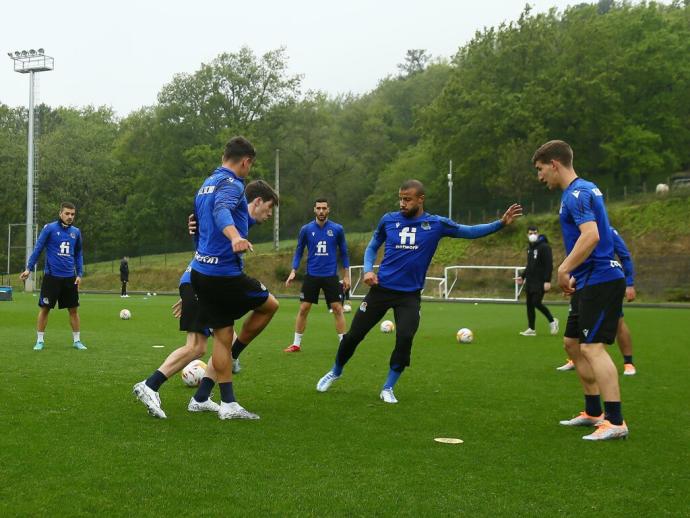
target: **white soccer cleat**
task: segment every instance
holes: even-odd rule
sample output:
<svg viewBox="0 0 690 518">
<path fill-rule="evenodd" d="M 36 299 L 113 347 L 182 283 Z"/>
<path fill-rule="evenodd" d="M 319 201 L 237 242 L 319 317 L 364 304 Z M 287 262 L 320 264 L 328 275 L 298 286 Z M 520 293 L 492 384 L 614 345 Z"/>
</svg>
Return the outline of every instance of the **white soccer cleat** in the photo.
<svg viewBox="0 0 690 518">
<path fill-rule="evenodd" d="M 326 392 L 330 387 L 334 381 L 338 380 L 340 376 L 335 375 L 332 370 L 330 371 L 320 379 L 317 384 L 316 390 L 320 392 Z"/>
<path fill-rule="evenodd" d="M 574 370 L 575 368 L 574 362 L 572 360 L 568 359 L 566 363 L 556 368 L 556 370 L 561 371 L 567 371 Z"/>
<path fill-rule="evenodd" d="M 624 370 L 623 375 L 628 376 L 632 376 L 636 374 L 636 369 L 634 365 L 630 363 L 626 363 L 625 365 L 624 363 Z"/>
<path fill-rule="evenodd" d="M 580 412 L 580 414 L 568 420 L 562 420 L 558 423 L 564 426 L 598 426 L 604 419 L 604 415 L 602 414 L 599 416 L 591 416 L 584 412 Z"/>
<path fill-rule="evenodd" d="M 229 403 L 221 402 L 218 412 L 218 416 L 220 420 L 234 419 L 256 420 L 261 418 L 256 414 L 249 412 L 236 402 Z"/>
<path fill-rule="evenodd" d="M 220 409 L 220 405 L 212 401 L 210 397 L 205 401 L 201 402 L 196 401 L 192 396 L 188 405 L 188 412 L 218 412 Z"/>
<path fill-rule="evenodd" d="M 133 389 L 133 393 L 137 398 L 140 401 L 146 406 L 148 413 L 154 417 L 162 419 L 168 418 L 162 409 L 159 394 L 151 389 L 146 384 L 144 380 L 134 385 Z"/>
<path fill-rule="evenodd" d="M 607 420 L 602 420 L 597 426 L 597 430 L 588 435 L 581 437 L 585 440 L 594 441 L 620 439 L 625 439 L 629 433 L 626 423 L 624 422 L 620 425 L 615 425 Z"/>
<path fill-rule="evenodd" d="M 380 399 L 386 403 L 394 404 L 398 403 L 398 401 L 395 396 L 392 388 L 385 388 L 381 391 L 380 395 Z"/>
<path fill-rule="evenodd" d="M 233 359 L 232 366 L 232 373 L 235 374 L 240 372 L 241 370 L 241 366 L 239 360 L 240 359 Z"/>
<path fill-rule="evenodd" d="M 536 331 L 533 329 L 529 328 L 524 331 L 520 332 L 519 334 L 523 336 L 536 336 Z"/>
<path fill-rule="evenodd" d="M 558 334 L 559 330 L 559 320 L 555 318 L 554 317 L 554 321 L 549 323 L 550 329 L 550 335 L 554 335 Z"/>
</svg>

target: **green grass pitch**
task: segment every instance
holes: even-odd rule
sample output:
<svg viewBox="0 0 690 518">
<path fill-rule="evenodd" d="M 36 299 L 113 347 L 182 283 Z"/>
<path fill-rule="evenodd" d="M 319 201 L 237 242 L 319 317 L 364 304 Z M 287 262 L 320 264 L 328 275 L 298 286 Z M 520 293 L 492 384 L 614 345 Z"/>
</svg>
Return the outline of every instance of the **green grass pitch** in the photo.
<svg viewBox="0 0 690 518">
<path fill-rule="evenodd" d="M 638 376 L 620 378 L 630 439 L 591 444 L 579 438 L 589 429 L 566 429 L 556 423 L 582 410 L 583 402 L 575 373 L 554 370 L 564 359 L 560 337 L 549 337 L 545 320 L 538 314 L 538 337 L 528 338 L 517 335 L 525 326 L 524 306 L 422 303 L 422 321 L 413 350 L 412 364 L 396 387 L 399 405 L 384 405 L 378 398 L 395 338 L 373 329 L 337 383 L 325 395 L 315 392 L 316 381 L 331 367 L 337 345 L 332 319 L 321 303 L 312 310 L 301 354 L 287 355 L 281 350 L 291 342 L 297 301 L 284 299 L 272 324 L 242 355 L 243 370 L 234 381 L 239 402 L 262 417 L 256 422 L 219 421 L 214 414 L 187 414 L 186 405 L 193 392 L 176 376 L 160 389 L 167 420 L 152 419 L 130 393 L 133 384 L 148 376 L 184 338 L 169 310 L 174 298 L 82 295 L 82 339 L 89 351 L 74 351 L 65 310 L 51 312 L 44 351 L 34 353 L 36 298 L 19 293 L 13 302 L 0 302 L 0 363 L 3 372 L 0 420 L 0 516 L 48 516 L 297 515 L 320 516 L 570 516 L 603 512 L 607 516 L 688 516 L 690 480 L 690 415 L 688 411 L 690 348 L 687 310 L 628 308 L 625 315 L 633 335 Z M 455 330 L 467 326 L 475 332 L 474 344 L 456 344 Z M 434 437 L 459 437 L 465 444 L 447 445 L 433 442 Z M 121 321 L 117 315 L 124 306 L 132 311 L 132 321 Z M 567 308 L 558 305 L 554 314 L 564 322 Z M 622 368 L 620 353 L 613 347 L 614 361 Z"/>
</svg>

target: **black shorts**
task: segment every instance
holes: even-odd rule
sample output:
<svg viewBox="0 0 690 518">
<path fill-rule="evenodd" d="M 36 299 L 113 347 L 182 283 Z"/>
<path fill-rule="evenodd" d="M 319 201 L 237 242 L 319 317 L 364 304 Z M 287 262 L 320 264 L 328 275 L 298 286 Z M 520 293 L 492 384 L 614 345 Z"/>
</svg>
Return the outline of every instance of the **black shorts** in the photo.
<svg viewBox="0 0 690 518">
<path fill-rule="evenodd" d="M 54 308 L 57 301 L 59 309 L 79 307 L 79 296 L 78 287 L 75 283 L 76 277 L 56 277 L 46 273 L 43 278 L 38 305 L 44 307 Z"/>
<path fill-rule="evenodd" d="M 179 286 L 179 292 L 182 303 L 179 329 L 183 331 L 203 334 L 208 337 L 211 334 L 209 328 L 202 326 L 199 320 L 199 303 L 191 283 L 184 283 Z"/>
<path fill-rule="evenodd" d="M 235 320 L 263 304 L 268 298 L 269 292 L 265 286 L 257 280 L 250 277 L 243 273 L 238 276 L 231 277 L 225 276 L 209 276 L 192 269 L 191 278 L 193 289 L 196 294 L 199 304 L 199 317 L 198 321 L 202 326 L 214 329 L 218 329 L 234 325 Z"/>
<path fill-rule="evenodd" d="M 341 287 L 338 276 L 319 277 L 308 275 L 305 275 L 300 296 L 300 301 L 318 304 L 320 290 L 323 290 L 325 299 L 328 305 L 337 302 L 341 302 Z"/>
<path fill-rule="evenodd" d="M 582 344 L 593 343 L 600 343 L 611 344 L 615 341 L 618 323 L 622 310 L 622 303 L 625 292 L 625 279 L 616 280 L 585 287 L 575 292 L 571 297 L 569 314 L 564 335 L 567 338 L 577 338 Z"/>
</svg>

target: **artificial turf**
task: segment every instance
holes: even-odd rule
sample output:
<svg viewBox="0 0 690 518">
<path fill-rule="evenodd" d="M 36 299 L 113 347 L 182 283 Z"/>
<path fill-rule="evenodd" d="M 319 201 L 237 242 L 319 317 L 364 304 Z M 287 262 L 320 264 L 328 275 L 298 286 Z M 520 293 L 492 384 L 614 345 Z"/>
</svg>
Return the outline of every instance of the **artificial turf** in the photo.
<svg viewBox="0 0 690 518">
<path fill-rule="evenodd" d="M 0 302 L 0 363 L 3 375 L 0 421 L 0 515 L 62 516 L 287 515 L 324 516 L 569 516 L 601 512 L 608 516 L 687 516 L 690 508 L 690 443 L 688 310 L 626 308 L 626 319 L 633 335 L 637 376 L 620 378 L 629 440 L 593 444 L 580 439 L 589 429 L 562 428 L 557 422 L 584 409 L 576 374 L 554 370 L 565 360 L 560 338 L 549 336 L 546 321 L 538 314 L 537 338 L 517 335 L 526 325 L 524 306 L 424 302 L 411 365 L 396 387 L 397 405 L 386 405 L 378 399 L 395 337 L 372 330 L 329 393 L 316 393 L 315 384 L 332 364 L 336 348 L 333 320 L 320 303 L 311 312 L 301 354 L 284 354 L 281 349 L 291 344 L 297 301 L 286 299 L 267 330 L 242 354 L 243 371 L 235 378 L 235 393 L 246 408 L 261 415 L 261 421 L 221 421 L 213 414 L 189 414 L 185 407 L 193 392 L 176 375 L 160 389 L 167 420 L 154 420 L 131 394 L 132 385 L 148 376 L 184 338 L 170 314 L 173 297 L 133 297 L 124 301 L 115 295 L 81 295 L 82 340 L 90 349 L 82 352 L 73 349 L 66 311 L 51 312 L 44 351 L 34 353 L 36 297 L 16 293 L 14 302 Z M 454 334 L 459 327 L 470 327 L 476 336 L 473 344 L 457 344 Z M 463 438 L 461 445 L 438 444 L 434 437 Z M 124 322 L 117 317 L 124 306 L 132 311 L 133 319 Z M 567 308 L 558 306 L 554 314 L 564 322 Z M 612 356 L 621 368 L 621 355 L 614 346 Z"/>
</svg>

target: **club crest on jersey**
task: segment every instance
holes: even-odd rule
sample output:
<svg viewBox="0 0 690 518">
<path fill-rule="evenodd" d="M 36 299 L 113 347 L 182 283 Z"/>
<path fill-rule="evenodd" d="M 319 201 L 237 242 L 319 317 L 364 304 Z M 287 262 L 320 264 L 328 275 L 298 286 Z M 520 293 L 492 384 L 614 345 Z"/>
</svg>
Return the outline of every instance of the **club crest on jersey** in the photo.
<svg viewBox="0 0 690 518">
<path fill-rule="evenodd" d="M 367 308 L 367 302 L 363 302 L 360 304 L 359 311 L 364 312 L 366 312 Z"/>
<path fill-rule="evenodd" d="M 422 221 L 421 228 L 424 230 L 430 230 L 431 227 L 429 222 L 425 221 L 423 223 Z"/>
<path fill-rule="evenodd" d="M 332 230 L 330 229 L 328 230 L 327 231 L 327 235 L 331 237 L 333 237 L 333 235 L 334 235 Z"/>
<path fill-rule="evenodd" d="M 70 232 L 70 237 L 74 239 L 76 239 L 76 234 L 72 232 Z"/>
</svg>

